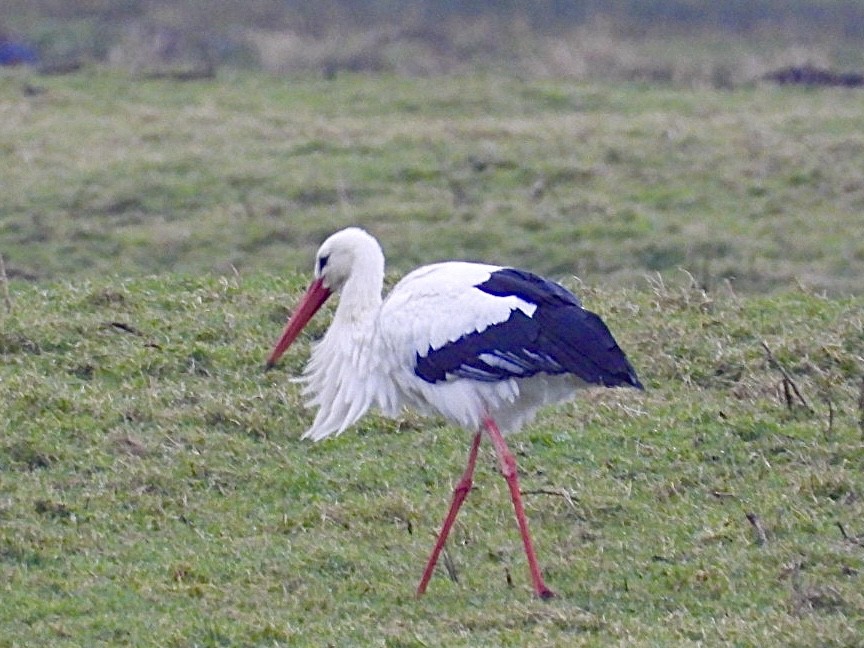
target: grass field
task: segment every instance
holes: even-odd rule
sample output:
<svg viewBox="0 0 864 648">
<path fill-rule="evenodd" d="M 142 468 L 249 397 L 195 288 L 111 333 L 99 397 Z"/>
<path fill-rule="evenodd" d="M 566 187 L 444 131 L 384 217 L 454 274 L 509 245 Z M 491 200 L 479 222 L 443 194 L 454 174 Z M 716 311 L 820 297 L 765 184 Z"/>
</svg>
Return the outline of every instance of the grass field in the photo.
<svg viewBox="0 0 864 648">
<path fill-rule="evenodd" d="M 860 293 L 864 274 L 864 244 L 860 235 L 864 197 L 864 92 L 844 90 L 819 91 L 752 86 L 732 91 L 524 80 L 486 76 L 425 79 L 343 76 L 333 80 L 230 75 L 213 82 L 179 84 L 94 71 L 63 78 L 0 77 L 3 204 L 0 233 L 9 275 L 42 279 L 110 273 L 274 271 L 305 269 L 324 235 L 347 224 L 363 223 L 383 239 L 392 268 L 400 272 L 433 259 L 460 257 L 495 259 L 559 276 L 577 275 L 589 283 L 644 286 L 645 276 L 660 273 L 668 282 L 681 278 L 684 267 L 708 288 L 731 280 L 736 290 L 761 291 L 800 284 L 836 294 Z"/>
<path fill-rule="evenodd" d="M 339 75 L 333 80 L 225 74 L 213 81 L 179 84 L 92 69 L 66 77 L 32 77 L 18 72 L 0 77 L 0 246 L 8 276 L 0 307 L 0 645 L 286 646 L 290 645 L 457 646 L 681 645 L 854 646 L 864 637 L 864 300 L 864 239 L 864 93 L 747 86 L 734 89 L 545 81 L 487 75 L 425 79 Z M 490 449 L 484 446 L 475 485 L 447 547 L 459 582 L 440 569 L 422 601 L 412 594 L 466 456 L 470 435 L 408 413 L 395 422 L 369 416 L 351 433 L 319 445 L 298 441 L 310 418 L 288 378 L 300 371 L 312 339 L 328 325 L 322 316 L 277 371 L 263 372 L 263 360 L 306 281 L 315 247 L 332 230 L 356 222 L 380 236 L 395 276 L 421 262 L 460 256 L 521 265 L 561 278 L 606 319 L 648 389 L 590 392 L 573 404 L 545 411 L 536 424 L 512 439 L 541 566 L 558 599 L 534 601 L 509 499 Z"/>
<path fill-rule="evenodd" d="M 534 600 L 506 489 L 489 448 L 483 449 L 475 487 L 448 547 L 460 582 L 439 571 L 422 601 L 412 594 L 467 452 L 469 434 L 408 415 L 395 422 L 369 417 L 354 432 L 318 445 L 297 440 L 309 420 L 287 379 L 305 360 L 305 345 L 291 353 L 283 369 L 265 373 L 262 361 L 302 283 L 253 275 L 240 279 L 151 279 L 74 281 L 20 287 L 0 335 L 0 398 L 4 404 L 0 442 L 0 644 L 5 645 L 588 645 L 856 645 L 864 631 L 864 498 L 864 451 L 858 399 L 864 343 L 861 299 L 828 300 L 800 291 L 772 297 L 712 298 L 697 290 L 582 291 L 587 304 L 605 316 L 646 381 L 646 393 L 621 390 L 588 394 L 577 403 L 548 412 L 529 430 L 513 439 L 538 550 L 549 584 L 561 595 L 550 603 Z M 812 409 L 784 399 L 781 372 L 767 361 L 764 340 Z M 748 513 L 760 519 L 765 538 L 748 521 Z"/>
</svg>

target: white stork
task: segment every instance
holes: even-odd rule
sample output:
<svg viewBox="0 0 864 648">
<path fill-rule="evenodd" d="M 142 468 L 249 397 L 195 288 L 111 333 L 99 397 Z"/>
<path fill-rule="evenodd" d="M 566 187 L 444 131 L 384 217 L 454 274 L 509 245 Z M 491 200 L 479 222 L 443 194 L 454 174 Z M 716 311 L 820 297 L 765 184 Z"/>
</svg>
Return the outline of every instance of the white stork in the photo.
<svg viewBox="0 0 864 648">
<path fill-rule="evenodd" d="M 554 595 L 544 582 L 538 566 L 520 496 L 515 460 L 502 436 L 517 431 L 541 406 L 571 398 L 577 389 L 592 385 L 642 387 L 634 370 L 599 316 L 582 308 L 579 299 L 563 287 L 524 270 L 467 262 L 447 262 L 421 267 L 404 277 L 383 302 L 384 257 L 378 241 L 362 229 L 350 227 L 331 235 L 318 250 L 312 282 L 266 362 L 272 367 L 331 293 L 341 293 L 331 326 L 321 341 L 316 344 L 302 378 L 304 394 L 318 410 L 311 428 L 302 437 L 317 440 L 342 433 L 372 407 L 393 418 L 406 406 L 442 417 L 474 432 L 466 470 L 454 488 L 452 503 L 416 591 L 422 596 L 459 510 L 469 491 L 483 431 L 492 442 L 511 495 L 536 594 L 543 599 Z"/>
</svg>

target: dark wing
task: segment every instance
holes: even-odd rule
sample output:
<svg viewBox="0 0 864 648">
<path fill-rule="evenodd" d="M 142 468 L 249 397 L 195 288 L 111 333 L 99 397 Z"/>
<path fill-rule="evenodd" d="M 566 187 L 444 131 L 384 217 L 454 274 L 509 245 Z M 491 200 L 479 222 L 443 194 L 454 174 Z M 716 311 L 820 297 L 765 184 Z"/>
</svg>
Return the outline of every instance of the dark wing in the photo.
<svg viewBox="0 0 864 648">
<path fill-rule="evenodd" d="M 514 269 L 503 269 L 493 273 L 487 281 L 477 285 L 476 289 L 494 296 L 514 296 L 537 307 L 530 317 L 521 310 L 513 310 L 507 320 L 465 335 L 436 349 L 430 349 L 423 355 L 417 354 L 415 372 L 422 379 L 432 383 L 455 377 L 490 382 L 516 378 L 527 378 L 539 373 L 555 375 L 569 373 L 577 376 L 588 383 L 607 386 L 630 386 L 642 388 L 633 368 L 600 317 L 582 307 L 577 297 L 560 285 L 528 272 Z"/>
</svg>

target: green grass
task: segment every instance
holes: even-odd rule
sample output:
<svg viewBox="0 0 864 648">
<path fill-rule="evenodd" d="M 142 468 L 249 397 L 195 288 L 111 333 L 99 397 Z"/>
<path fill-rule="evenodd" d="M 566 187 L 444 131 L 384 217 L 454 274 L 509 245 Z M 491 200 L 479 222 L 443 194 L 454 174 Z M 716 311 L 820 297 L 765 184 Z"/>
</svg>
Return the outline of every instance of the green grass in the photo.
<svg viewBox="0 0 864 648">
<path fill-rule="evenodd" d="M 488 75 L 426 79 L 340 75 L 331 80 L 223 73 L 214 81 L 179 84 L 90 69 L 65 77 L 0 76 L 0 242 L 13 309 L 0 315 L 0 645 L 320 645 L 447 646 L 556 645 L 855 645 L 864 633 L 864 450 L 860 393 L 864 361 L 864 250 L 860 235 L 864 190 L 864 95 L 854 91 L 782 89 L 753 85 L 732 90 L 528 79 Z M 576 403 L 545 411 L 536 424 L 512 439 L 541 564 L 557 600 L 534 601 L 505 485 L 484 446 L 474 489 L 448 543 L 459 583 L 440 570 L 420 602 L 412 594 L 467 453 L 470 434 L 408 413 L 397 422 L 370 416 L 345 436 L 318 445 L 298 441 L 310 418 L 290 377 L 301 370 L 307 337 L 274 372 L 263 372 L 263 360 L 307 279 L 314 250 L 327 234 L 347 224 L 363 224 L 381 238 L 394 276 L 418 264 L 445 258 L 474 258 L 519 265 L 564 278 L 608 321 L 648 389 L 587 392 Z M 786 402 L 781 371 L 769 362 L 763 341 L 808 403 Z M 761 540 L 746 514 L 759 518 L 767 536 Z M 311 338 L 326 328 L 326 315 L 311 324 Z"/>
<path fill-rule="evenodd" d="M 423 600 L 412 595 L 467 452 L 470 434 L 407 414 L 397 422 L 369 416 L 354 431 L 318 445 L 298 440 L 310 420 L 289 377 L 301 368 L 307 353 L 307 336 L 276 371 L 263 372 L 263 360 L 306 279 L 246 273 L 232 278 L 164 276 L 12 284 L 13 309 L 0 322 L 0 645 L 273 646 L 297 645 L 466 646 L 676 645 L 855 646 L 864 632 L 864 450 L 858 400 L 864 344 L 864 302 L 859 298 L 827 299 L 799 289 L 769 296 L 708 295 L 691 287 L 633 291 L 578 288 L 587 305 L 603 315 L 638 369 L 648 389 L 587 392 L 576 403 L 549 410 L 511 442 L 520 465 L 527 510 L 547 580 L 560 597 L 548 602 L 534 600 L 505 485 L 488 445 L 483 447 L 476 483 L 448 545 L 460 582 L 439 570 Z M 783 398 L 781 373 L 765 358 L 764 340 L 814 411 Z M 756 513 L 768 538 L 761 544 L 745 514 Z M 312 323 L 313 338 L 328 324 L 326 315 Z"/>
<path fill-rule="evenodd" d="M 682 278 L 682 267 L 708 288 L 731 282 L 736 291 L 771 291 L 801 285 L 839 295 L 860 294 L 864 280 L 864 248 L 858 235 L 864 203 L 864 94 L 856 91 L 784 89 L 755 85 L 732 90 L 507 78 L 491 74 L 427 79 L 341 75 L 334 80 L 225 73 L 214 81 L 181 84 L 90 69 L 67 77 L 45 78 L 6 74 L 0 78 L 0 172 L 5 196 L 0 211 L 0 247 L 11 276 L 44 279 L 114 273 L 132 277 L 168 271 L 220 274 L 305 269 L 317 245 L 332 231 L 348 224 L 363 224 L 382 238 L 392 268 L 401 272 L 423 262 L 447 258 L 476 258 L 521 265 L 556 276 L 576 275 L 591 284 L 645 287 L 645 277 L 659 273 L 668 282 Z"/>
</svg>

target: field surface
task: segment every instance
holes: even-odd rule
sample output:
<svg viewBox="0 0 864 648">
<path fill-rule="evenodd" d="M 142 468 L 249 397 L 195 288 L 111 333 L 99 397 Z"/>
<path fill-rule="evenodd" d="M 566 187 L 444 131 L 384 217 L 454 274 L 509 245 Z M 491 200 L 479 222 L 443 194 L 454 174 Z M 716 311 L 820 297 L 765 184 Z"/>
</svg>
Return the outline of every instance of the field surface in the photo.
<svg viewBox="0 0 864 648">
<path fill-rule="evenodd" d="M 497 76 L 443 77 L 433 79 L 339 76 L 334 80 L 227 75 L 215 81 L 183 84 L 94 71 L 62 78 L 0 76 L 0 181 L 4 198 L 0 211 L 0 237 L 9 275 L 39 279 L 112 273 L 274 271 L 306 269 L 317 245 L 332 231 L 348 224 L 364 224 L 381 238 L 393 269 L 403 271 L 430 260 L 468 257 L 522 265 L 559 277 L 576 275 L 592 284 L 643 285 L 646 274 L 680 278 L 683 267 L 707 287 L 731 281 L 736 290 L 771 290 L 796 283 L 837 294 L 861 293 L 864 282 L 864 179 L 864 91 L 781 89 L 761 85 L 725 90 L 520 80 Z"/>
<path fill-rule="evenodd" d="M 65 77 L 38 77 L 16 72 L 0 76 L 0 249 L 7 273 L 0 286 L 0 646 L 655 646 L 659 645 L 856 646 L 864 636 L 864 237 L 864 92 L 782 89 L 757 84 L 730 89 L 543 81 L 480 75 L 423 79 L 338 75 L 334 80 L 223 74 L 213 81 L 180 83 L 88 69 Z M 472 258 L 524 266 L 559 278 L 605 319 L 637 369 L 647 391 L 597 390 L 546 412 L 512 441 L 541 565 L 557 599 L 534 600 L 506 488 L 489 447 L 482 448 L 475 485 L 447 546 L 450 569 L 440 566 L 423 600 L 412 595 L 467 453 L 470 434 L 409 413 L 394 422 L 371 415 L 345 436 L 315 445 L 298 439 L 311 420 L 290 377 L 301 370 L 311 341 L 328 326 L 326 310 L 275 371 L 263 372 L 264 358 L 308 280 L 314 250 L 327 234 L 347 224 L 363 224 L 380 238 L 390 261 L 389 283 L 410 267 L 444 258 Z"/>
<path fill-rule="evenodd" d="M 512 438 L 541 563 L 558 599 L 534 600 L 506 489 L 489 446 L 482 451 L 475 486 L 451 537 L 449 554 L 458 583 L 442 567 L 420 602 L 412 594 L 466 456 L 470 434 L 407 414 L 396 422 L 369 416 L 355 431 L 316 445 L 297 438 L 310 421 L 288 376 L 298 371 L 307 354 L 305 340 L 278 370 L 263 372 L 263 360 L 302 284 L 300 279 L 249 278 L 103 280 L 21 287 L 0 334 L 0 521 L 0 645 L 465 645 L 856 645 L 864 632 L 864 452 L 859 395 L 864 305 L 860 299 L 827 300 L 801 291 L 760 298 L 709 297 L 699 290 L 581 291 L 587 305 L 603 314 L 638 368 L 648 390 L 593 391 L 574 404 L 547 411 L 531 429 Z M 768 360 L 763 341 L 804 399 L 784 398 L 782 371 Z M 324 316 L 311 329 L 318 336 L 327 322 Z"/>
</svg>

